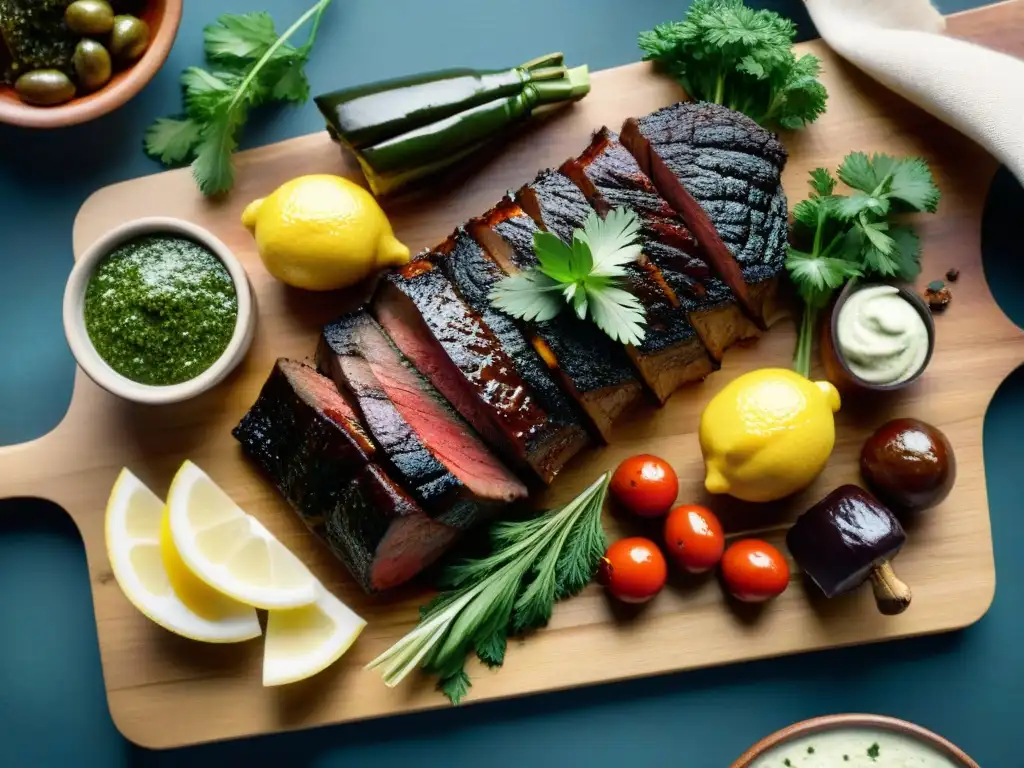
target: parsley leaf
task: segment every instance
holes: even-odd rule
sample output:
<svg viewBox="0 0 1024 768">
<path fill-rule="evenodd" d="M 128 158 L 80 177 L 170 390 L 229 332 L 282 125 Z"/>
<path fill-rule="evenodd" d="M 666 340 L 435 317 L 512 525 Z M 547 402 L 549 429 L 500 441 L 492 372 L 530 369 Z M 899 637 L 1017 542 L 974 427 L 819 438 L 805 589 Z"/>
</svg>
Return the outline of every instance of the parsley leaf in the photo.
<svg viewBox="0 0 1024 768">
<path fill-rule="evenodd" d="M 853 191 L 849 195 L 836 194 L 837 182 L 830 172 L 820 168 L 810 173 L 811 195 L 794 207 L 792 237 L 797 246 L 790 247 L 786 264 L 790 277 L 805 305 L 793 366 L 802 375 L 809 376 L 817 314 L 827 306 L 835 292 L 849 280 L 864 276 L 911 281 L 919 277 L 921 245 L 917 234 L 908 226 L 891 226 L 889 216 L 902 210 L 935 212 L 940 195 L 926 162 L 916 157 L 898 158 L 888 155 L 853 152 L 846 157 L 838 170 L 838 179 Z"/>
<path fill-rule="evenodd" d="M 420 620 L 410 632 L 368 665 L 368 669 L 380 668 L 386 685 L 394 687 L 419 666 L 438 677 L 438 688 L 456 705 L 467 693 L 472 683 L 464 668 L 467 655 L 473 651 L 487 666 L 496 667 L 503 664 L 509 633 L 521 633 L 548 623 L 555 601 L 578 594 L 594 576 L 607 545 L 600 520 L 611 476 L 607 472 L 568 505 L 528 521 L 506 521 L 494 524 L 490 535 L 496 551 L 481 559 L 461 561 L 445 569 L 441 585 L 448 589 L 421 610 Z"/>
<path fill-rule="evenodd" d="M 680 83 L 692 98 L 722 104 L 743 112 L 764 126 L 797 129 L 815 120 L 826 110 L 827 92 L 818 79 L 822 62 L 813 55 L 796 56 L 792 49 L 797 29 L 792 21 L 774 12 L 749 8 L 740 0 L 695 0 L 683 21 L 663 24 L 639 35 L 638 43 L 645 60 L 652 61 Z"/>
<path fill-rule="evenodd" d="M 200 139 L 202 128 L 198 123 L 190 118 L 160 118 L 147 130 L 144 143 L 147 154 L 165 164 L 171 166 L 180 164 L 192 159 L 194 150 Z"/>
<path fill-rule="evenodd" d="M 638 299 L 622 287 L 627 265 L 639 259 L 642 249 L 639 244 L 640 222 L 634 213 L 625 209 L 616 209 L 603 218 L 592 212 L 586 219 L 582 228 L 575 231 L 571 246 L 547 231 L 535 233 L 534 245 L 539 267 L 521 274 L 506 277 L 494 285 L 489 298 L 495 307 L 514 317 L 529 321 L 551 320 L 568 304 L 582 321 L 589 316 L 610 338 L 625 344 L 639 345 L 646 336 L 644 307 Z"/>
<path fill-rule="evenodd" d="M 281 37 L 277 35 L 272 18 L 265 12 L 223 15 L 203 30 L 206 58 L 217 67 L 212 72 L 193 66 L 182 73 L 183 100 L 186 113 L 184 119 L 161 118 L 146 133 L 144 145 L 147 154 L 169 166 L 193 159 L 192 171 L 198 186 L 204 195 L 211 196 L 227 192 L 235 181 L 231 155 L 238 147 L 238 137 L 251 109 L 274 101 L 305 102 L 309 95 L 309 86 L 303 71 L 324 13 L 332 0 L 318 0 Z M 286 42 L 311 19 L 314 23 L 307 42 L 297 49 Z"/>
</svg>

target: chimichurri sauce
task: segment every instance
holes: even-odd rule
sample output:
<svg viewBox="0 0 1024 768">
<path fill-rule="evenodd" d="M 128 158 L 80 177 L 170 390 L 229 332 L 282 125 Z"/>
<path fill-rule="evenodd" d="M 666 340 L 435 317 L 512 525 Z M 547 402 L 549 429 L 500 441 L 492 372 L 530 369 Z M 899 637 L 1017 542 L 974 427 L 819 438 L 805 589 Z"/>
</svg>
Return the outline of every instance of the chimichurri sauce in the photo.
<svg viewBox="0 0 1024 768">
<path fill-rule="evenodd" d="M 191 240 L 174 236 L 144 236 L 125 243 L 102 260 L 88 283 L 85 298 L 85 321 L 88 334 L 99 355 L 115 370 L 126 377 L 141 384 L 161 386 L 177 384 L 195 378 L 212 365 L 226 349 L 234 332 L 238 309 L 236 292 L 228 271 L 214 254 Z"/>
<path fill-rule="evenodd" d="M 51 68 L 60 70 L 70 77 L 74 75 L 72 60 L 77 39 L 64 23 L 64 13 L 71 0 L 0 0 L 0 48 L 7 48 L 6 52 L 0 52 L 0 81 L 12 85 L 19 75 L 33 70 Z"/>
</svg>

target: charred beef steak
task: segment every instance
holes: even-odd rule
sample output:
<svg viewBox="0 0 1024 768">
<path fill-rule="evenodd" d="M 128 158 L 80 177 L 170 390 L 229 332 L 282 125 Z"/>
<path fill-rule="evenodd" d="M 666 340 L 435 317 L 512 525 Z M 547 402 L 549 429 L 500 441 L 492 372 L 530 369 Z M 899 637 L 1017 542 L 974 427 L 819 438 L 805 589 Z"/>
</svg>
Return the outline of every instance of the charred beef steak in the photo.
<svg viewBox="0 0 1024 768">
<path fill-rule="evenodd" d="M 705 250 L 711 262 L 752 318 L 764 329 L 776 308 L 778 278 L 784 267 L 788 234 L 787 201 L 781 185 L 781 175 L 787 159 L 786 150 L 775 136 L 744 115 L 722 106 L 706 103 L 678 103 L 643 118 L 626 120 L 620 139 L 673 208 L 680 213 Z"/>
<path fill-rule="evenodd" d="M 433 252 L 421 257 L 430 261 L 448 277 L 465 303 L 476 313 L 495 336 L 504 350 L 515 362 L 524 379 L 531 386 L 539 404 L 549 415 L 548 430 L 558 430 L 566 444 L 563 464 L 580 451 L 588 447 L 592 441 L 583 424 L 583 415 L 572 400 L 566 396 L 543 360 L 514 319 L 493 306 L 490 299 L 490 291 L 506 275 L 464 228 L 460 228 Z"/>
<path fill-rule="evenodd" d="M 471 429 L 424 378 L 410 366 L 368 313 L 360 311 L 345 316 L 324 328 L 317 354 L 318 367 L 358 404 L 364 422 L 395 471 L 394 475 L 436 520 L 463 530 L 490 516 L 500 505 L 527 497 L 527 488 L 489 451 Z"/>
<path fill-rule="evenodd" d="M 639 299 L 645 309 L 647 322 L 646 337 L 639 347 L 627 346 L 626 350 L 648 388 L 662 404 L 681 385 L 703 379 L 714 370 L 714 363 L 698 334 L 678 305 L 675 294 L 669 289 L 656 266 L 647 261 L 629 267 L 626 278 L 627 289 Z M 571 243 L 574 231 L 582 227 L 586 218 L 593 210 L 580 189 L 567 177 L 558 172 L 545 171 L 534 182 L 521 189 L 517 195 L 518 202 L 540 227 Z"/>
<path fill-rule="evenodd" d="M 492 447 L 530 482 L 549 483 L 580 446 L 579 433 L 554 422 L 512 358 L 480 316 L 465 303 L 447 277 L 428 260 L 419 260 L 385 276 L 371 306 L 374 316 L 400 350 Z"/>
<path fill-rule="evenodd" d="M 579 158 L 566 162 L 560 170 L 580 188 L 594 207 L 604 216 L 617 207 L 633 211 L 641 222 L 645 255 L 658 269 L 675 298 L 675 303 L 683 308 L 716 363 L 720 362 L 726 348 L 743 339 L 758 337 L 759 332 L 755 324 L 748 319 L 736 302 L 732 292 L 708 265 L 695 238 L 678 215 L 660 195 L 629 152 L 606 127 L 596 133 L 590 146 Z"/>
<path fill-rule="evenodd" d="M 526 324 L 531 342 L 540 356 L 586 415 L 589 427 L 600 440 L 607 442 L 614 422 L 622 412 L 642 397 L 642 387 L 623 349 L 602 333 L 596 333 L 591 324 L 578 320 L 573 314 L 566 312 L 550 321 Z M 468 223 L 466 228 L 492 260 L 508 275 L 535 268 L 538 262 L 533 246 L 533 235 L 540 230 L 535 223 L 515 202 L 506 198 L 487 214 Z"/>
<path fill-rule="evenodd" d="M 377 449 L 364 430 L 356 414 L 331 382 L 303 363 L 279 359 L 254 406 L 233 431 L 246 453 L 258 464 L 311 529 L 321 537 L 367 591 L 385 590 L 407 581 L 441 556 L 455 541 L 460 531 L 432 519 L 375 464 Z"/>
</svg>

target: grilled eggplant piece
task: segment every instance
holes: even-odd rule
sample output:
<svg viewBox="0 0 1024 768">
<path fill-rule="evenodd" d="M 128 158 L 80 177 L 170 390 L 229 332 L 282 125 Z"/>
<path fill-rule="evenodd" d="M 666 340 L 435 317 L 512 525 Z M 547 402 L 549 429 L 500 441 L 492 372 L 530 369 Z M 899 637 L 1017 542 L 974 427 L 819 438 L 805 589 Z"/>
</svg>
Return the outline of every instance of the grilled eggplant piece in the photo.
<svg viewBox="0 0 1024 768">
<path fill-rule="evenodd" d="M 358 404 L 362 418 L 388 460 L 395 476 L 431 516 L 443 523 L 464 530 L 491 516 L 499 506 L 527 497 L 527 489 L 489 450 L 428 382 L 412 368 L 365 310 L 344 316 L 324 329 L 317 355 L 318 367 Z"/>
<path fill-rule="evenodd" d="M 621 346 L 567 312 L 547 322 L 526 324 L 530 341 L 541 357 L 586 415 L 589 427 L 601 441 L 607 442 L 615 420 L 642 397 L 642 386 Z M 466 228 L 488 255 L 505 273 L 512 274 L 534 268 L 538 264 L 533 245 L 534 234 L 540 230 L 532 219 L 511 199 L 506 198 L 484 216 L 470 221 Z"/>
<path fill-rule="evenodd" d="M 429 260 L 419 260 L 388 274 L 382 282 L 372 304 L 373 315 L 406 357 L 505 460 L 529 482 L 547 484 L 579 448 L 578 435 L 555 424 L 526 380 L 492 331 L 462 299 L 450 281 Z"/>
<path fill-rule="evenodd" d="M 303 363 L 282 359 L 277 362 L 256 403 L 232 432 L 245 451 L 263 470 L 312 531 L 322 539 L 368 592 L 388 589 L 408 581 L 446 552 L 459 536 L 459 530 L 430 518 L 375 462 L 378 448 L 372 443 L 354 411 L 331 382 Z"/>
<path fill-rule="evenodd" d="M 644 240 L 644 254 L 657 269 L 675 299 L 674 303 L 682 307 L 716 363 L 720 362 L 726 348 L 740 340 L 757 337 L 760 331 L 743 313 L 730 290 L 711 270 L 704 258 L 695 238 L 678 215 L 658 193 L 650 179 L 642 171 L 636 161 L 610 130 L 604 128 L 596 133 L 590 146 L 578 159 L 566 162 L 560 170 L 580 188 L 594 208 L 604 216 L 617 207 L 633 211 L 640 221 Z"/>
<path fill-rule="evenodd" d="M 662 404 L 680 386 L 702 379 L 714 370 L 715 365 L 701 339 L 680 308 L 656 266 L 646 261 L 628 267 L 626 279 L 629 290 L 643 303 L 647 319 L 647 336 L 639 347 L 627 346 L 626 351 L 650 391 Z M 582 227 L 586 218 L 593 210 L 583 194 L 567 177 L 557 172 L 547 171 L 540 174 L 536 180 L 519 191 L 516 198 L 524 211 L 531 215 L 540 227 L 571 243 L 574 231 Z"/>
<path fill-rule="evenodd" d="M 678 103 L 643 118 L 627 120 L 622 130 L 621 140 L 672 207 L 679 212 L 705 250 L 711 262 L 751 318 L 765 329 L 778 309 L 779 276 L 784 267 L 788 234 L 787 204 L 780 178 L 788 153 L 775 136 L 744 115 L 726 107 L 705 103 Z"/>
</svg>

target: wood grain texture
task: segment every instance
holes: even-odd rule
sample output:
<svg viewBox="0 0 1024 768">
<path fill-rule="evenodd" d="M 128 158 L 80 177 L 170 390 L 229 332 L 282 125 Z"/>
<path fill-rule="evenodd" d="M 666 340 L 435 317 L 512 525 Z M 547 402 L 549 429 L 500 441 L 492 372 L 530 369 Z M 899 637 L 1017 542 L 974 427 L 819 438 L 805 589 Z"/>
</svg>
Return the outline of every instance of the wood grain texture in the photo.
<svg viewBox="0 0 1024 768">
<path fill-rule="evenodd" d="M 276 356 L 311 357 L 319 327 L 337 313 L 344 297 L 293 292 L 268 277 L 239 218 L 243 205 L 298 174 L 321 172 L 358 176 L 323 132 L 239 155 L 238 184 L 227 202 L 212 205 L 198 196 L 187 169 L 134 180 L 99 191 L 85 203 L 75 224 L 74 247 L 77 255 L 113 226 L 138 216 L 179 216 L 209 228 L 233 248 L 249 270 L 258 297 L 260 322 L 251 355 L 227 382 L 194 402 L 153 409 L 115 400 L 78 372 L 69 414 L 53 432 L 32 443 L 0 450 L 0 497 L 33 496 L 51 499 L 69 512 L 82 532 L 89 565 L 105 681 L 113 718 L 126 738 L 148 747 L 169 747 L 443 706 L 430 684 L 414 680 L 392 691 L 363 666 L 412 627 L 425 591 L 412 587 L 386 598 L 367 599 L 241 453 L 229 431 L 254 401 Z M 921 219 L 926 283 L 955 265 L 961 272 L 952 306 L 938 321 L 937 355 L 923 380 L 902 394 L 843 404 L 836 453 L 814 487 L 787 503 L 757 507 L 707 497 L 702 488 L 702 465 L 695 429 L 707 399 L 738 374 L 761 366 L 789 366 L 795 342 L 793 323 L 783 320 L 757 346 L 730 351 L 721 370 L 703 384 L 678 392 L 664 409 L 639 410 L 619 426 L 612 445 L 574 460 L 540 504 L 563 502 L 624 457 L 642 450 L 668 457 L 680 473 L 683 500 L 709 503 L 720 513 L 729 534 L 752 531 L 779 545 L 793 517 L 838 484 L 857 481 L 856 455 L 869 431 L 895 415 L 918 417 L 940 426 L 950 438 L 960 463 L 959 482 L 946 502 L 910 531 L 911 540 L 894 565 L 914 591 L 914 603 L 902 617 L 879 616 L 869 588 L 827 603 L 796 581 L 781 599 L 757 611 L 732 606 L 714 580 L 674 577 L 670 588 L 638 615 L 622 615 L 597 586 L 557 608 L 551 626 L 523 643 L 512 643 L 505 668 L 497 674 L 474 666 L 470 702 L 797 652 L 944 631 L 969 625 L 985 613 L 994 594 L 995 578 L 982 452 L 982 423 L 988 403 L 1005 376 L 1024 359 L 1024 334 L 999 311 L 984 280 L 980 256 L 981 213 L 996 162 L 966 139 L 882 89 L 832 55 L 820 42 L 800 46 L 823 57 L 831 96 L 829 112 L 816 126 L 785 138 L 792 157 L 784 179 L 792 202 L 805 196 L 807 172 L 817 166 L 835 167 L 851 149 L 923 154 L 933 166 L 944 195 L 940 215 Z M 161 494 L 184 458 L 191 458 L 300 556 L 331 589 L 369 620 L 368 629 L 342 662 L 315 679 L 283 689 L 263 689 L 260 682 L 261 642 L 231 647 L 202 646 L 176 637 L 145 620 L 124 598 L 112 576 L 103 541 L 103 513 L 107 495 L 120 467 L 128 466 Z M 484 212 L 509 189 L 584 149 L 593 130 L 675 101 L 682 93 L 641 63 L 596 74 L 591 96 L 520 137 L 462 177 L 437 185 L 427 199 L 399 201 L 387 206 L 399 236 L 415 250 L 435 244 L 466 218 Z M 1024 54 L 1024 0 L 952 17 L 949 32 Z M 607 516 L 609 535 L 642 532 L 641 527 Z"/>
</svg>

